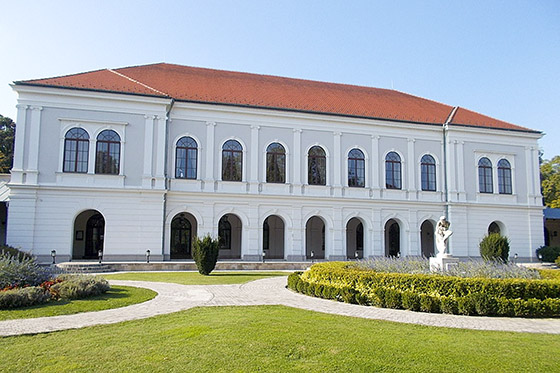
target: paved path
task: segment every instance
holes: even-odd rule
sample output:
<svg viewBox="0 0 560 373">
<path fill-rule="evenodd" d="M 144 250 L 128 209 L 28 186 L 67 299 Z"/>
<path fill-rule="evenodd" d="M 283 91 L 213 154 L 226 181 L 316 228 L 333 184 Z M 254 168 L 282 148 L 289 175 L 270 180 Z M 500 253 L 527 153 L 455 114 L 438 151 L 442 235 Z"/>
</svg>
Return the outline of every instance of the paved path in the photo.
<svg viewBox="0 0 560 373">
<path fill-rule="evenodd" d="M 102 324 L 109 324 L 138 319 L 175 312 L 199 306 L 237 306 L 260 305 L 281 305 L 332 314 L 433 326 L 483 330 L 560 334 L 560 319 L 537 319 L 482 317 L 424 313 L 362 306 L 311 297 L 295 293 L 285 288 L 286 277 L 275 277 L 253 281 L 245 284 L 227 285 L 185 285 L 151 282 L 110 280 L 111 284 L 148 288 L 159 293 L 154 299 L 143 303 L 115 309 L 62 316 L 0 321 L 0 336 L 31 334 L 78 328 Z"/>
</svg>

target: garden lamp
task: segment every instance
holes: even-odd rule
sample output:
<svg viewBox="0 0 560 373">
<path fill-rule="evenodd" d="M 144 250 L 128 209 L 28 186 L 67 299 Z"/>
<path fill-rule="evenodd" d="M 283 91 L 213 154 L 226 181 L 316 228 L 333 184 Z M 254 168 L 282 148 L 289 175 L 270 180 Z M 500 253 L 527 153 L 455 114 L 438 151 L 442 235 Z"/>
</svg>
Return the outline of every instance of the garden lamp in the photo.
<svg viewBox="0 0 560 373">
<path fill-rule="evenodd" d="M 98 250 L 98 255 L 99 263 L 102 263 L 102 258 L 103 254 L 102 250 Z"/>
<path fill-rule="evenodd" d="M 314 252 L 313 249 L 310 253 L 310 257 L 312 262 L 313 262 L 314 256 Z"/>
<path fill-rule="evenodd" d="M 516 252 L 514 255 L 514 262 L 516 263 L 518 258 L 518 254 Z"/>
<path fill-rule="evenodd" d="M 262 254 L 262 260 L 264 264 L 265 261 L 266 253 L 264 250 Z"/>
<path fill-rule="evenodd" d="M 539 253 L 538 256 L 538 258 L 541 262 L 542 260 L 542 254 Z"/>
<path fill-rule="evenodd" d="M 355 253 L 355 259 L 357 260 L 359 258 L 359 254 L 357 250 Z"/>
<path fill-rule="evenodd" d="M 56 262 L 56 250 L 52 250 L 51 253 L 52 260 L 52 264 L 55 264 Z"/>
<path fill-rule="evenodd" d="M 149 265 L 150 261 L 150 256 L 151 252 L 148 248 L 148 250 L 146 250 L 146 263 L 148 263 Z"/>
</svg>

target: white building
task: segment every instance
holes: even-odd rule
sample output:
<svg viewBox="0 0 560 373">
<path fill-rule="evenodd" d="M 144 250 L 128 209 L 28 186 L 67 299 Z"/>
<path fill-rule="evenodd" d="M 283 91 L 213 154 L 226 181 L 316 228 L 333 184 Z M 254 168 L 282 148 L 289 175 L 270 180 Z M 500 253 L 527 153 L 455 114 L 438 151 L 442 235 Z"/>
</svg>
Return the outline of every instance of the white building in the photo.
<svg viewBox="0 0 560 373">
<path fill-rule="evenodd" d="M 433 228 L 439 217 L 447 212 L 454 232 L 449 244 L 452 255 L 479 256 L 478 241 L 492 229 L 510 237 L 511 254 L 529 258 L 543 242 L 542 202 L 540 192 L 537 142 L 542 133 L 397 91 L 163 64 L 114 69 L 108 69 L 61 77 L 15 82 L 12 88 L 19 94 L 15 154 L 10 186 L 7 242 L 47 260 L 54 248 L 60 260 L 94 258 L 102 248 L 105 260 L 143 260 L 148 249 L 155 260 L 190 258 L 190 242 L 195 235 L 222 235 L 221 259 L 259 260 L 265 251 L 267 259 L 303 260 L 311 258 L 341 259 L 385 255 L 428 255 L 433 252 Z"/>
</svg>

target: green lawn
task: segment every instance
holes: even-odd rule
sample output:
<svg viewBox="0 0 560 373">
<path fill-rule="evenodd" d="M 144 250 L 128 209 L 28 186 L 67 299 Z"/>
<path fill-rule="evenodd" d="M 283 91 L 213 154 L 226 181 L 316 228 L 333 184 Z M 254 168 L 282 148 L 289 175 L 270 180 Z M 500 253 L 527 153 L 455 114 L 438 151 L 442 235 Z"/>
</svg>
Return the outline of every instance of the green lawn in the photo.
<svg viewBox="0 0 560 373">
<path fill-rule="evenodd" d="M 324 314 L 280 306 L 253 306 L 249 307 L 206 307 L 135 321 L 38 335 L 1 338 L 2 371 L 15 372 L 43 371 L 52 372 L 86 371 L 97 372 L 123 371 L 162 372 L 252 372 L 256 371 L 313 372 L 375 372 L 512 372 L 516 371 L 547 372 L 559 371 L 560 355 L 552 351 L 560 351 L 560 338 L 556 335 L 503 332 L 474 331 L 411 325 Z"/>
<path fill-rule="evenodd" d="M 19 309 L 7 310 L 0 310 L 0 320 L 27 318 L 32 318 L 48 316 L 53 316 L 73 314 L 82 312 L 103 310 L 127 306 L 133 304 L 144 302 L 155 297 L 158 294 L 152 290 L 125 286 L 112 286 L 110 290 L 105 294 L 84 299 L 76 300 L 63 300 L 50 302 L 43 304 Z"/>
<path fill-rule="evenodd" d="M 196 272 L 132 272 L 128 273 L 121 273 L 102 276 L 109 280 L 129 280 L 146 281 L 174 283 L 188 285 L 206 285 L 229 284 L 238 284 L 269 277 L 278 276 L 287 276 L 291 272 L 213 272 L 208 276 L 204 276 Z"/>
</svg>

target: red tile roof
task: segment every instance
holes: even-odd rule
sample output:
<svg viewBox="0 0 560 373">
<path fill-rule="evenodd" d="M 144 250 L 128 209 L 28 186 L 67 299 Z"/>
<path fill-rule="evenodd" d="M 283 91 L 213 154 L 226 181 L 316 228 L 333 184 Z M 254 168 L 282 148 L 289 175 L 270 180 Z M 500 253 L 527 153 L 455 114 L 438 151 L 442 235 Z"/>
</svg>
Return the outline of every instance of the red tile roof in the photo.
<svg viewBox="0 0 560 373">
<path fill-rule="evenodd" d="M 272 76 L 208 69 L 160 63 L 156 64 L 113 69 L 107 69 L 59 77 L 15 82 L 21 85 L 33 85 L 135 94 L 171 98 L 181 101 L 254 107 L 380 119 L 418 123 L 441 124 L 447 120 L 453 108 L 448 105 L 393 90 L 313 81 Z M 529 129 L 488 117 L 459 107 L 453 118 L 451 124 L 512 130 L 533 131 Z"/>
</svg>

